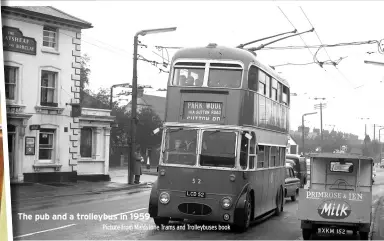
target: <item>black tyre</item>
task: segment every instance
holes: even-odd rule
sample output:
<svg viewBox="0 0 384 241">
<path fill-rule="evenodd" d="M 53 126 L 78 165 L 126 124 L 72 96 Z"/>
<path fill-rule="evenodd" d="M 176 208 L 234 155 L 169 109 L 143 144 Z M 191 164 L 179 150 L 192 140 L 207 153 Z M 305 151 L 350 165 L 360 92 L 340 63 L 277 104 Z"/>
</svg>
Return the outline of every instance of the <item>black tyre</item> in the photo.
<svg viewBox="0 0 384 241">
<path fill-rule="evenodd" d="M 169 218 L 157 217 L 152 218 L 154 219 L 155 224 L 161 228 L 162 225 L 168 225 L 168 224 L 170 220 Z"/>
<path fill-rule="evenodd" d="M 368 240 L 369 232 L 359 232 L 360 238 L 360 240 Z"/>
<path fill-rule="evenodd" d="M 292 201 L 296 201 L 297 200 L 298 192 L 299 192 L 297 189 L 294 196 L 291 196 L 291 199 Z"/>
<path fill-rule="evenodd" d="M 309 240 L 311 239 L 312 231 L 313 230 L 307 229 L 302 229 L 302 235 L 304 240 Z"/>
<path fill-rule="evenodd" d="M 281 187 L 278 193 L 277 192 L 276 202 L 277 206 L 275 210 L 275 216 L 281 216 L 279 215 L 283 212 L 284 204 L 284 197 L 283 192 Z"/>
<path fill-rule="evenodd" d="M 244 214 L 244 219 L 242 224 L 234 226 L 235 230 L 235 231 L 239 232 L 243 232 L 247 231 L 250 225 L 251 220 L 252 208 L 252 203 L 251 198 L 249 193 L 247 193 L 246 200 L 245 199 Z"/>
</svg>

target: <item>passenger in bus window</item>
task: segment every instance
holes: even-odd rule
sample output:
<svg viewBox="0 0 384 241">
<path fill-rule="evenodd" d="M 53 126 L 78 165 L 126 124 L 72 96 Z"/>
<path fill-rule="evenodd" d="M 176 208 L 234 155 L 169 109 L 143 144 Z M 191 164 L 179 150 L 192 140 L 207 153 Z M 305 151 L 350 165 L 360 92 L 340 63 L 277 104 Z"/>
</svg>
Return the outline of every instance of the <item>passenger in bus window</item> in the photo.
<svg viewBox="0 0 384 241">
<path fill-rule="evenodd" d="M 202 86 L 203 82 L 203 80 L 199 78 L 198 77 L 195 81 L 195 86 Z"/>
<path fill-rule="evenodd" d="M 176 151 L 180 151 L 181 149 L 181 142 L 182 144 L 181 140 L 175 140 L 175 149 Z"/>
<path fill-rule="evenodd" d="M 194 84 L 194 78 L 191 76 L 189 76 L 186 80 L 186 84 L 184 85 L 189 86 L 193 86 Z"/>
<path fill-rule="evenodd" d="M 179 78 L 179 85 L 181 86 L 185 86 L 186 85 L 186 81 L 187 79 L 185 75 L 181 75 Z"/>
</svg>

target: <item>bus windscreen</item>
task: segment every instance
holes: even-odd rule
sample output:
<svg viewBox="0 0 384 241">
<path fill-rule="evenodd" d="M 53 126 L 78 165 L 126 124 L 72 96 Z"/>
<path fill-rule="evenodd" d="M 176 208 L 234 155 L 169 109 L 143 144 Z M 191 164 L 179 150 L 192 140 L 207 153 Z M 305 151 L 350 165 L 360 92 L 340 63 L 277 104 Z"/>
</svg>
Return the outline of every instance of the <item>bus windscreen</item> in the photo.
<svg viewBox="0 0 384 241">
<path fill-rule="evenodd" d="M 175 164 L 195 166 L 196 162 L 196 148 L 197 132 L 196 130 L 174 129 L 169 129 L 166 133 L 164 145 L 163 162 L 167 164 Z"/>
<path fill-rule="evenodd" d="M 233 132 L 206 131 L 205 131 L 203 133 L 201 152 L 200 161 L 200 166 L 224 167 L 229 168 L 234 168 L 235 166 L 236 155 L 235 151 L 236 145 L 236 134 Z"/>
</svg>

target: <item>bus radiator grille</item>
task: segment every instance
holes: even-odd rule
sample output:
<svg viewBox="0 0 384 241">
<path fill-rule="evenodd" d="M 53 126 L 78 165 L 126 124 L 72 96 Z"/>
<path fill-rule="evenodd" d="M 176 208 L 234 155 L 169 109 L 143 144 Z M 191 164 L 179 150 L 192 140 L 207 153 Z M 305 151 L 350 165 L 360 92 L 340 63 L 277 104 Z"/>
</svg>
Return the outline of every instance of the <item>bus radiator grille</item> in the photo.
<svg viewBox="0 0 384 241">
<path fill-rule="evenodd" d="M 211 214 L 212 210 L 210 207 L 204 204 L 192 203 L 183 203 L 178 206 L 179 211 L 185 214 L 194 215 L 207 215 Z"/>
</svg>

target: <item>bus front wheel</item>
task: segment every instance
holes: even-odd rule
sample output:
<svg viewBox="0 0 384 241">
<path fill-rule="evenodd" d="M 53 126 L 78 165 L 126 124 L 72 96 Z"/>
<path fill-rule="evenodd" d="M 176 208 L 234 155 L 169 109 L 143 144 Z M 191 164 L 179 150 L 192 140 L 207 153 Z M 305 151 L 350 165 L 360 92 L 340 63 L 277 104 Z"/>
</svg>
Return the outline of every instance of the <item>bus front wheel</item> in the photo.
<svg viewBox="0 0 384 241">
<path fill-rule="evenodd" d="M 247 231 L 250 225 L 252 213 L 252 202 L 251 197 L 249 191 L 246 196 L 245 204 L 244 207 L 243 212 L 244 210 L 244 219 L 241 223 L 241 224 L 234 225 L 233 227 L 236 233 L 237 232 L 243 232 Z"/>
<path fill-rule="evenodd" d="M 156 225 L 161 229 L 162 224 L 163 225 L 167 225 L 168 224 L 170 220 L 169 218 L 159 217 L 155 217 L 153 218 Z"/>
</svg>

